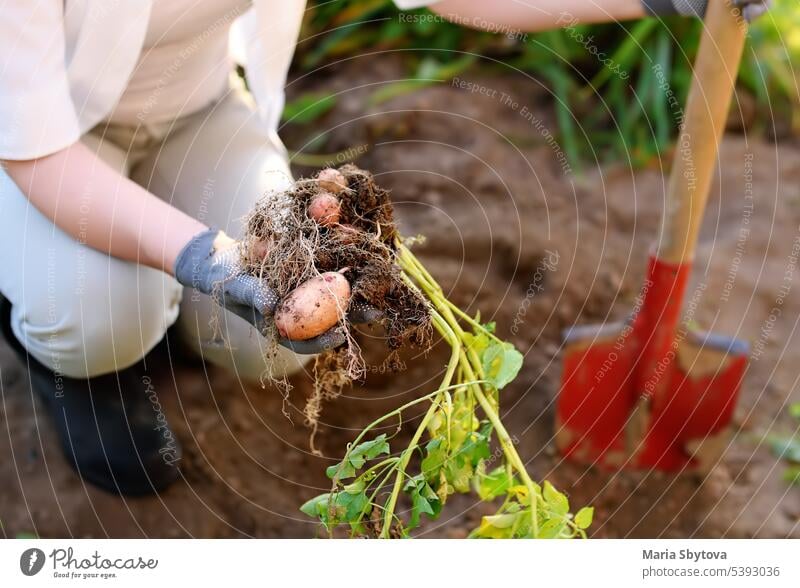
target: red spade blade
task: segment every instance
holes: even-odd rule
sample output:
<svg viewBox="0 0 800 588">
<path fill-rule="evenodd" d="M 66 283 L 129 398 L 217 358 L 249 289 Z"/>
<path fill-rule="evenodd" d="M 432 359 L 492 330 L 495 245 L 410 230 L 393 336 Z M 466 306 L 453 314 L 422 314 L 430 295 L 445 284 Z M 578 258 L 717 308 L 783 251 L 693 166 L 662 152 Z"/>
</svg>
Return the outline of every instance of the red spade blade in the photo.
<svg viewBox="0 0 800 588">
<path fill-rule="evenodd" d="M 630 337 L 632 327 L 624 323 L 598 327 L 583 327 L 573 330 L 567 337 L 561 387 L 557 407 L 556 442 L 562 454 L 570 459 L 611 469 L 624 468 L 674 470 L 697 467 L 717 458 L 720 438 L 730 422 L 746 368 L 748 348 L 744 342 L 697 331 L 688 331 L 671 360 L 663 366 L 658 394 L 647 400 L 635 372 L 637 354 L 636 341 Z"/>
</svg>

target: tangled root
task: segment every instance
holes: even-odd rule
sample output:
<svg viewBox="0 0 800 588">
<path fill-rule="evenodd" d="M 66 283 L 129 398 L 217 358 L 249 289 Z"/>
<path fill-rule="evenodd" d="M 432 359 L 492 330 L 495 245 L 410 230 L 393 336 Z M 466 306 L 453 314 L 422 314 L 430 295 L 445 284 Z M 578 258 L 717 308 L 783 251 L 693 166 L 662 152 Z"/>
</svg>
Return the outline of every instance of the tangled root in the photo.
<svg viewBox="0 0 800 588">
<path fill-rule="evenodd" d="M 241 261 L 246 272 L 260 278 L 282 298 L 304 282 L 324 272 L 350 268 L 346 275 L 351 286 L 351 304 L 368 304 L 381 311 L 389 355 L 387 366 L 396 365 L 398 349 L 407 344 L 426 348 L 431 338 L 431 320 L 427 304 L 418 293 L 407 285 L 396 262 L 398 234 L 388 191 L 377 185 L 370 173 L 348 163 L 339 169 L 348 187 L 338 194 L 341 205 L 339 222 L 328 227 L 322 226 L 308 215 L 310 201 L 322 191 L 316 179 L 300 179 L 289 191 L 268 193 L 247 218 L 246 236 L 242 243 Z M 312 449 L 323 401 L 339 397 L 343 388 L 364 375 L 364 362 L 358 345 L 345 319 L 339 324 L 348 339 L 343 346 L 318 356 L 314 369 L 316 379 L 314 391 L 304 410 L 305 422 L 312 430 Z"/>
</svg>

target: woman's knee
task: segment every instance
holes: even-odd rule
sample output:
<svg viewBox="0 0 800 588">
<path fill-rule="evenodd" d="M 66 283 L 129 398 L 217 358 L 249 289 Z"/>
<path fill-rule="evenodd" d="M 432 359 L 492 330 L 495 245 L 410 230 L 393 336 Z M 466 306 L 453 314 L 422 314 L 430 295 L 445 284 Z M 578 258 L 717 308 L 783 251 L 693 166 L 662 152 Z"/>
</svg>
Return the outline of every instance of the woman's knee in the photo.
<svg viewBox="0 0 800 588">
<path fill-rule="evenodd" d="M 275 348 L 272 342 L 267 341 L 259 336 L 260 345 L 240 345 L 231 349 L 232 369 L 239 373 L 242 379 L 253 382 L 272 379 L 279 380 L 304 370 L 308 364 L 315 356 L 303 355 L 296 354 L 289 350 L 282 347 Z"/>
<path fill-rule="evenodd" d="M 35 297 L 30 296 L 12 306 L 12 329 L 19 340 L 36 359 L 50 369 L 67 377 L 80 378 L 92 377 L 121 370 L 137 363 L 162 339 L 167 329 L 176 320 L 182 288 L 171 278 L 153 269 L 129 267 L 113 276 L 109 275 L 109 282 L 93 284 L 82 291 L 54 297 L 41 292 Z M 116 281 L 113 287 L 109 285 L 111 281 Z"/>
<path fill-rule="evenodd" d="M 172 204 L 187 214 L 207 224 L 221 228 L 234 238 L 242 236 L 246 217 L 266 192 L 287 190 L 293 183 L 287 153 L 277 134 L 265 130 L 256 112 L 237 91 L 233 92 L 207 116 L 195 117 L 179 131 L 168 137 L 158 151 L 142 161 L 132 175 L 132 179 L 162 198 L 169 199 Z"/>
<path fill-rule="evenodd" d="M 256 382 L 272 377 L 278 379 L 291 375 L 304 369 L 313 356 L 298 355 L 282 347 L 275 348 L 274 343 L 258 333 L 251 325 L 239 317 L 214 305 L 209 299 L 192 301 L 185 298 L 178 327 L 185 342 L 202 358 L 229 371 L 245 381 Z M 216 312 L 216 319 L 212 320 Z"/>
</svg>

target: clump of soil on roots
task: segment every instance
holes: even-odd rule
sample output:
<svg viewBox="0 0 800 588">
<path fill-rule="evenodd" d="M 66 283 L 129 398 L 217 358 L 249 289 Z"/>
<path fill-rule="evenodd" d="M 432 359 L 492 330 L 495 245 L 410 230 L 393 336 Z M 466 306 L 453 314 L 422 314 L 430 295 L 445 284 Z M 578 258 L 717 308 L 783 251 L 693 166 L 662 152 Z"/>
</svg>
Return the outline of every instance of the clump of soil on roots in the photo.
<svg viewBox="0 0 800 588">
<path fill-rule="evenodd" d="M 324 227 L 309 215 L 309 204 L 318 194 L 325 192 L 316 178 L 298 180 L 289 191 L 267 193 L 248 217 L 246 235 L 242 248 L 242 261 L 245 271 L 262 279 L 283 299 L 302 283 L 323 273 L 342 270 L 351 287 L 350 307 L 367 304 L 381 311 L 388 352 L 385 364 L 388 369 L 397 370 L 399 365 L 398 350 L 407 344 L 425 348 L 430 342 L 431 324 L 427 304 L 418 291 L 407 284 L 397 263 L 397 243 L 399 238 L 388 191 L 378 186 L 369 172 L 348 164 L 338 168 L 347 185 L 337 195 L 341 204 L 338 222 Z M 323 401 L 336 398 L 345 386 L 363 377 L 365 366 L 358 344 L 351 334 L 347 319 L 342 319 L 337 327 L 347 336 L 345 345 L 319 355 L 314 366 L 315 388 L 303 412 L 312 430 L 311 444 Z M 276 342 L 275 326 L 271 325 L 267 334 Z M 277 350 L 277 342 L 266 359 Z"/>
</svg>

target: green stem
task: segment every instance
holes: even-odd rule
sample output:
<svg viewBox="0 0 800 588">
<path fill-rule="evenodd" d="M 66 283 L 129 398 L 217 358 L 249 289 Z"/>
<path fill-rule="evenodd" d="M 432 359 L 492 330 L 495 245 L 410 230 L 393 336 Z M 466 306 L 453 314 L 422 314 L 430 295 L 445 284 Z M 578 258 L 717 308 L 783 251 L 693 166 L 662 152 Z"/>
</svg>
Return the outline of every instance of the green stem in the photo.
<svg viewBox="0 0 800 588">
<path fill-rule="evenodd" d="M 357 446 L 361 442 L 368 432 L 383 422 L 401 414 L 405 410 L 413 406 L 433 398 L 443 392 L 456 389 L 464 385 L 464 383 L 456 383 L 419 397 L 384 415 L 367 425 L 349 445 L 342 460 L 342 462 L 348 458 L 353 448 Z M 335 492 L 339 477 L 335 477 L 333 483 L 332 492 Z"/>
<path fill-rule="evenodd" d="M 397 463 L 395 481 L 390 496 L 386 503 L 383 525 L 381 531 L 380 538 L 388 538 L 391 530 L 391 525 L 397 501 L 401 490 L 405 481 L 405 470 L 407 466 L 414 449 L 418 446 L 420 439 L 438 406 L 434 401 L 429 408 L 422 420 L 407 448 L 402 452 L 400 461 Z"/>
<path fill-rule="evenodd" d="M 444 296 L 443 290 L 433 277 L 406 246 L 399 244 L 398 248 L 400 252 L 400 260 L 408 262 L 404 266 L 404 271 L 409 273 L 409 265 L 413 267 L 414 278 L 421 278 L 428 295 L 439 300 L 440 298 L 448 308 L 468 323 L 469 325 L 497 341 L 502 342 L 500 339 Z"/>
<path fill-rule="evenodd" d="M 538 533 L 538 527 L 536 485 L 530 477 L 525 466 L 515 448 L 509 434 L 505 428 L 495 408 L 483 392 L 481 386 L 473 385 L 471 389 L 475 397 L 495 430 L 499 442 L 508 462 L 517 470 L 530 496 L 531 506 L 532 530 L 535 537 Z M 466 359 L 462 364 L 468 378 L 474 379 L 472 367 Z"/>
<path fill-rule="evenodd" d="M 422 277 L 420 287 L 425 290 L 431 302 L 441 314 L 440 320 L 446 321 L 449 341 L 455 350 L 459 347 L 459 356 L 465 354 L 464 361 L 459 361 L 467 379 L 473 381 L 483 378 L 482 368 L 480 360 L 474 350 L 467 346 L 462 346 L 464 333 L 453 313 L 452 305 L 445 299 L 441 288 L 407 248 L 400 245 L 400 259 L 402 268 L 414 278 Z M 513 445 L 513 441 L 502 423 L 498 413 L 479 385 L 472 385 L 471 389 L 496 432 L 502 449 L 507 459 L 518 472 L 530 496 L 532 532 L 534 536 L 538 535 L 538 527 L 536 486 L 530 477 L 525 466 Z M 462 317 L 466 316 L 459 309 L 455 309 Z M 471 318 L 467 317 L 468 322 L 474 322 Z"/>
<path fill-rule="evenodd" d="M 474 328 L 485 334 L 501 344 L 503 341 L 493 333 L 470 316 L 449 300 L 445 300 L 450 309 Z"/>
<path fill-rule="evenodd" d="M 475 393 L 478 400 L 487 417 L 492 424 L 497 434 L 500 443 L 506 457 L 517 470 L 522 480 L 528 491 L 531 504 L 531 513 L 532 533 L 535 538 L 538 534 L 538 518 L 537 514 L 538 508 L 538 498 L 536 492 L 536 486 L 530 477 L 524 464 L 513 446 L 513 441 L 502 423 L 501 419 L 478 386 Z"/>
<path fill-rule="evenodd" d="M 416 431 L 409 445 L 403 452 L 397 467 L 397 473 L 392 491 L 386 504 L 386 510 L 384 514 L 384 523 L 381 532 L 381 538 L 388 538 L 391 528 L 392 519 L 397 500 L 405 479 L 405 470 L 411 457 L 413 450 L 418 444 L 431 419 L 440 405 L 436 397 L 426 413 Z M 444 320 L 436 311 L 432 311 L 432 318 L 435 326 L 447 333 L 451 346 L 451 358 L 444 377 L 437 391 L 439 395 L 443 395 L 443 390 L 450 387 L 458 362 L 461 346 L 452 331 Z"/>
<path fill-rule="evenodd" d="M 372 472 L 379 469 L 384 466 L 395 463 L 399 461 L 399 457 L 390 457 L 372 466 L 363 472 L 358 478 L 363 478 L 368 475 Z M 373 480 L 366 484 L 367 488 L 371 486 L 380 474 L 376 474 L 376 476 Z"/>
<path fill-rule="evenodd" d="M 440 286 L 416 258 L 406 246 L 398 243 L 398 257 L 401 267 L 424 292 L 434 308 L 434 325 L 451 346 L 452 352 L 449 368 L 455 369 L 456 364 L 462 370 L 466 379 L 473 382 L 483 379 L 482 365 L 475 351 L 463 343 L 465 333 L 459 324 L 454 312 L 473 327 L 485 332 L 497 339 L 482 326 L 446 299 Z M 531 519 L 533 537 L 538 535 L 538 508 L 536 490 L 537 486 L 532 480 L 497 412 L 480 385 L 472 384 L 470 388 L 497 434 L 499 443 L 508 461 L 518 473 L 529 494 L 531 503 Z M 398 480 L 401 479 L 398 471 Z"/>
<path fill-rule="evenodd" d="M 369 498 L 369 504 L 373 507 L 377 506 L 380 510 L 381 507 L 375 503 L 375 499 L 394 470 L 399 458 L 393 458 L 393 464 L 377 474 L 374 481 L 367 485 L 365 492 L 372 486 L 375 481 L 378 481 L 378 482 Z M 365 514 L 371 515 L 371 508 L 369 513 L 363 513 L 356 522 L 360 524 L 363 520 Z M 384 476 L 379 480 L 380 476 Z"/>
</svg>

